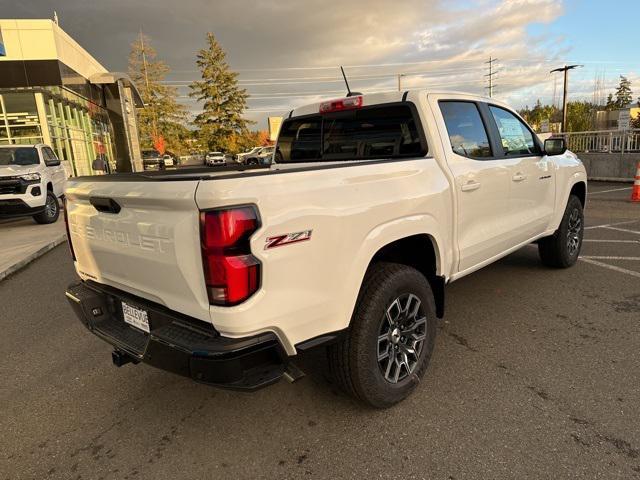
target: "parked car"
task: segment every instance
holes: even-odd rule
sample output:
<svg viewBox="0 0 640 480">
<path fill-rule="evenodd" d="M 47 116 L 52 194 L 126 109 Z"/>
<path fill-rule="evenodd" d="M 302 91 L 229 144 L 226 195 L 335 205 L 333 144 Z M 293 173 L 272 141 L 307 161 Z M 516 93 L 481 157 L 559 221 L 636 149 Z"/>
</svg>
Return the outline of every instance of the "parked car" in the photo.
<svg viewBox="0 0 640 480">
<path fill-rule="evenodd" d="M 275 150 L 275 146 L 268 146 L 262 148 L 258 154 L 255 159 L 251 158 L 248 159 L 247 164 L 252 165 L 270 165 L 273 161 Z"/>
<path fill-rule="evenodd" d="M 420 383 L 432 357 L 438 319 L 444 315 L 445 286 L 535 241 L 543 264 L 561 269 L 575 265 L 582 245 L 587 184 L 585 168 L 560 137 L 541 142 L 526 122 L 504 102 L 472 95 L 415 91 L 348 97 L 295 109 L 282 125 L 277 144 L 280 162 L 265 169 L 200 173 L 168 172 L 158 179 L 132 174 L 96 181 L 80 178 L 72 179 L 67 190 L 71 250 L 80 282 L 70 286 L 66 295 L 82 322 L 95 334 L 113 346 L 115 364 L 144 362 L 219 387 L 253 390 L 299 374 L 293 363 L 299 353 L 325 346 L 337 384 L 354 397 L 374 407 L 388 407 L 407 397 Z"/>
<path fill-rule="evenodd" d="M 177 157 L 167 152 L 165 152 L 165 153 L 162 157 L 162 159 L 164 163 L 165 168 L 168 167 L 177 167 L 178 165 L 178 161 Z"/>
<path fill-rule="evenodd" d="M 253 148 L 247 152 L 241 153 L 236 156 L 236 160 L 238 163 L 245 164 L 246 166 L 248 158 L 255 158 L 259 153 L 263 147 L 258 146 Z"/>
<path fill-rule="evenodd" d="M 162 155 L 156 150 L 142 150 L 141 154 L 143 162 L 143 170 L 165 170 L 165 160 Z"/>
<path fill-rule="evenodd" d="M 49 146 L 42 144 L 35 145 L 0 145 L 0 217 L 10 217 L 31 216 L 37 223 L 44 224 L 54 223 L 58 219 L 60 211 L 59 199 L 63 194 L 67 177 L 65 170 L 60 161 Z"/>
<path fill-rule="evenodd" d="M 227 156 L 222 152 L 208 152 L 205 157 L 205 162 L 207 166 L 223 166 L 227 164 Z"/>
</svg>

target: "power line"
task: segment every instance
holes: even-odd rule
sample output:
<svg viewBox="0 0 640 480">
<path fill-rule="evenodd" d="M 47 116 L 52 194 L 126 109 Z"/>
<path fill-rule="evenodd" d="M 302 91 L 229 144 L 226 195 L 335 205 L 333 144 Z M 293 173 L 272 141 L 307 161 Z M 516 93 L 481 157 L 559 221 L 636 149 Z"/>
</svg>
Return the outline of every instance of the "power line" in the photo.
<svg viewBox="0 0 640 480">
<path fill-rule="evenodd" d="M 320 77 L 292 77 L 256 79 L 239 79 L 238 83 L 243 86 L 264 86 L 296 84 L 331 83 L 342 83 L 343 79 L 336 77 L 318 76 Z M 439 77 L 457 75 L 465 72 L 468 74 L 479 71 L 481 67 L 473 67 L 469 68 L 447 69 L 442 70 L 432 71 L 408 72 L 401 74 L 403 76 L 416 76 L 427 75 L 430 77 Z M 350 80 L 372 80 L 390 78 L 395 78 L 399 74 L 393 73 L 387 74 L 361 75 L 350 75 Z M 166 80 L 160 83 L 178 87 L 186 87 L 196 79 L 192 80 Z"/>
</svg>

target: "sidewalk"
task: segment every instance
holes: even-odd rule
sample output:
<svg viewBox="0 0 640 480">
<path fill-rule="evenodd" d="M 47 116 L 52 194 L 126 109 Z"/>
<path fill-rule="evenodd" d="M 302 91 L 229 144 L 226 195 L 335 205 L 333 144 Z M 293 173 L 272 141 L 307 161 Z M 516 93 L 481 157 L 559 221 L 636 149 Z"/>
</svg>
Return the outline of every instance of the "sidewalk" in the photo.
<svg viewBox="0 0 640 480">
<path fill-rule="evenodd" d="M 0 281 L 66 240 L 64 221 L 61 214 L 56 224 L 44 225 L 37 224 L 30 218 L 21 218 L 13 220 L 0 220 Z"/>
</svg>

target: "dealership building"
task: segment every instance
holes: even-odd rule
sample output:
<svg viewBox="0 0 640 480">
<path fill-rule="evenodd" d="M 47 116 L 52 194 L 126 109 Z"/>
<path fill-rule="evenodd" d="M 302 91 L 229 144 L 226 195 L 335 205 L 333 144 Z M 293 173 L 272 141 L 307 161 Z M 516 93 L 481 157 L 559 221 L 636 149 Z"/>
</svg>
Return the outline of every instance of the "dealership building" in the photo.
<svg viewBox="0 0 640 480">
<path fill-rule="evenodd" d="M 69 175 L 90 175 L 95 173 L 92 166 L 96 157 L 108 161 L 112 169 L 119 171 L 135 171 L 142 170 L 135 112 L 143 103 L 135 86 L 125 74 L 107 70 L 52 20 L 0 20 L 0 144 L 26 144 L 45 143 L 52 147 L 67 169 Z"/>
</svg>

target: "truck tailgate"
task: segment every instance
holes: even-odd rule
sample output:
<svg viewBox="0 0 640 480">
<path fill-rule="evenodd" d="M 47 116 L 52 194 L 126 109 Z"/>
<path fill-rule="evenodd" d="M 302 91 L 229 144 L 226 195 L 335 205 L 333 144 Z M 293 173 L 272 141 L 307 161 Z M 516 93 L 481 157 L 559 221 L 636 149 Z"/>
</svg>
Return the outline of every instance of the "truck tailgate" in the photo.
<svg viewBox="0 0 640 480">
<path fill-rule="evenodd" d="M 204 283 L 199 230 L 199 211 L 194 199 L 198 181 L 141 182 L 77 181 L 71 180 L 66 191 L 68 220 L 71 240 L 76 258 L 76 269 L 81 277 L 117 288 L 202 320 L 209 321 L 209 304 Z"/>
</svg>

